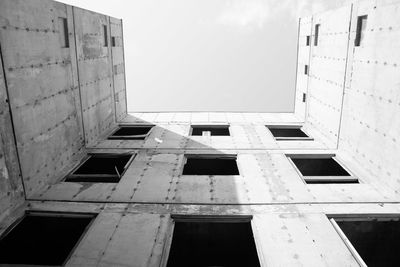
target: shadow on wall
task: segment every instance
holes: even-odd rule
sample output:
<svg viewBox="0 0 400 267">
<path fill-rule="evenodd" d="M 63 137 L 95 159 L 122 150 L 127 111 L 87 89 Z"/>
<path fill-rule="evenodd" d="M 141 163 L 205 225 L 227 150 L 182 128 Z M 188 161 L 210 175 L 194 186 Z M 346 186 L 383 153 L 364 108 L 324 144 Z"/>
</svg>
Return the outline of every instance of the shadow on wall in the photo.
<svg viewBox="0 0 400 267">
<path fill-rule="evenodd" d="M 96 145 L 88 149 L 88 153 L 112 153 L 116 154 L 127 153 L 135 154 L 134 158 L 126 169 L 118 182 L 100 182 L 101 178 L 94 183 L 83 182 L 85 178 L 80 177 L 79 182 L 74 182 L 72 178 L 69 183 L 64 180 L 50 186 L 33 196 L 31 200 L 52 200 L 126 202 L 166 203 L 240 203 L 248 200 L 245 189 L 244 178 L 241 174 L 241 168 L 237 160 L 238 156 L 235 151 L 226 151 L 213 148 L 214 144 L 231 144 L 233 139 L 229 136 L 189 136 L 191 126 L 187 123 L 177 124 L 154 125 L 145 140 L 133 140 L 103 139 L 98 141 Z M 129 115 L 123 124 L 130 125 L 153 125 L 152 123 Z M 102 169 L 103 165 L 98 165 L 97 169 Z M 207 130 L 206 135 L 211 133 Z M 117 129 L 113 129 L 111 134 Z"/>
</svg>

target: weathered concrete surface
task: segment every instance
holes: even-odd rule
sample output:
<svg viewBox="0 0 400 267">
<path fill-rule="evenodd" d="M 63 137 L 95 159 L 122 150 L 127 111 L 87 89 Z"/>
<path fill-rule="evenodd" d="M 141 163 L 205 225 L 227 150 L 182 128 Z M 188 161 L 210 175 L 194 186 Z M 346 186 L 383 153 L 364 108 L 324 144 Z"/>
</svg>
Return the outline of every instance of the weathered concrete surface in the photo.
<svg viewBox="0 0 400 267">
<path fill-rule="evenodd" d="M 10 214 L 14 209 L 23 204 L 25 200 L 17 153 L 16 146 L 14 140 L 13 132 L 6 89 L 6 85 L 3 74 L 2 62 L 0 57 L 0 221 Z"/>
<path fill-rule="evenodd" d="M 113 87 L 113 65 L 111 55 L 110 32 L 109 17 L 86 10 L 74 7 L 73 9 L 75 26 L 75 32 L 78 66 L 80 89 L 81 98 L 85 139 L 87 145 L 93 144 L 97 139 L 114 126 L 115 120 L 115 105 Z M 105 37 L 104 28 L 105 26 L 107 31 L 106 36 L 108 42 L 103 41 Z"/>
<path fill-rule="evenodd" d="M 11 107 L 15 126 L 15 134 L 21 162 L 22 172 L 26 187 L 27 196 L 47 186 L 54 179 L 58 179 L 69 162 L 79 157 L 84 147 L 77 74 L 76 69 L 73 31 L 72 8 L 60 3 L 49 1 L 33 1 L 19 0 L 17 1 L 0 1 L 0 37 Z M 61 29 L 58 18 L 68 18 L 70 48 L 63 48 L 60 39 Z"/>
</svg>

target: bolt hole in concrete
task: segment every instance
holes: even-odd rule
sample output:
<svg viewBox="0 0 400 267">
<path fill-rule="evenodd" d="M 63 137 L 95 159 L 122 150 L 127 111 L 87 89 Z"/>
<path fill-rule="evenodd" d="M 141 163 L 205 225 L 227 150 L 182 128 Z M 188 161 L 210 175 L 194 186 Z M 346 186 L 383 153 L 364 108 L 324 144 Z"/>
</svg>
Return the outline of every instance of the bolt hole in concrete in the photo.
<svg viewBox="0 0 400 267">
<path fill-rule="evenodd" d="M 221 157 L 203 156 L 205 157 L 199 156 L 192 156 L 188 155 L 184 167 L 183 171 L 183 175 L 239 175 L 239 172 L 236 160 L 236 157 L 229 156 L 227 157 L 219 156 Z"/>
<path fill-rule="evenodd" d="M 66 261 L 88 226 L 94 217 L 93 215 L 75 214 L 55 214 L 31 213 L 24 216 L 22 220 L 17 224 L 10 227 L 0 239 L 0 266 L 17 265 L 36 265 L 59 266 L 63 265 Z"/>
<path fill-rule="evenodd" d="M 370 267 L 377 266 L 400 266 L 399 252 L 400 250 L 400 223 L 399 218 L 378 218 L 372 219 L 352 218 L 350 219 L 335 219 L 337 224 L 366 264 Z"/>
<path fill-rule="evenodd" d="M 243 267 L 256 267 L 260 266 L 250 222 L 175 222 L 174 231 L 167 266 L 170 267 L 185 267 L 189 266 L 196 267 L 205 266 L 214 267 L 218 266 Z"/>
</svg>

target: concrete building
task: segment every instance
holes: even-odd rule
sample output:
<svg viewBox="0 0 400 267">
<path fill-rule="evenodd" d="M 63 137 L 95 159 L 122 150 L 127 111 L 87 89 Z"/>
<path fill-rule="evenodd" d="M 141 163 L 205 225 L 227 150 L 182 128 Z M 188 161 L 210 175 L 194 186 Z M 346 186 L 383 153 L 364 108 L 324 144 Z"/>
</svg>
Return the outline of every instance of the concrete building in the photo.
<svg viewBox="0 0 400 267">
<path fill-rule="evenodd" d="M 0 35 L 1 57 L 0 86 L 0 264 L 90 266 L 397 266 L 400 234 L 400 119 L 400 2 L 396 0 L 366 0 L 299 20 L 298 61 L 295 111 L 291 113 L 127 113 L 126 104 L 122 20 L 48 0 L 2 0 L 0 4 Z"/>
</svg>

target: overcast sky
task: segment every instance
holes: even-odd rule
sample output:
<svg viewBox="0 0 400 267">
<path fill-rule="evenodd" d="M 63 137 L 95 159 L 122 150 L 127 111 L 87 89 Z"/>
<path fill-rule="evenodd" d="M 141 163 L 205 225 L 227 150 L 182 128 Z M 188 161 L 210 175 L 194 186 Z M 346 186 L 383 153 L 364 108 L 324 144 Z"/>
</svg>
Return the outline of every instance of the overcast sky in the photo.
<svg viewBox="0 0 400 267">
<path fill-rule="evenodd" d="M 296 55 L 298 17 L 340 6 L 348 0 L 166 0 L 61 0 L 63 2 L 115 17 L 123 19 L 126 73 L 129 111 L 226 111 L 293 112 L 294 106 Z"/>
</svg>

